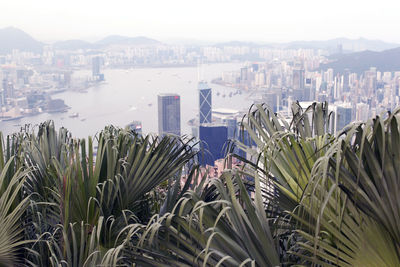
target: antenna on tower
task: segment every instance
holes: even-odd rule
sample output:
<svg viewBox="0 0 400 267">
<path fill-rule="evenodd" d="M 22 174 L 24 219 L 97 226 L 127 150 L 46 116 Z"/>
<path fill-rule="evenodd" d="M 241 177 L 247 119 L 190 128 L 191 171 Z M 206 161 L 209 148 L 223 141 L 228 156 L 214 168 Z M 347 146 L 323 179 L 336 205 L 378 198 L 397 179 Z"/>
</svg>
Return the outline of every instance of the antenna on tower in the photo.
<svg viewBox="0 0 400 267">
<path fill-rule="evenodd" d="M 203 58 L 201 55 L 198 59 L 197 64 L 198 83 L 202 82 L 203 80 L 204 82 L 204 73 Z"/>
<path fill-rule="evenodd" d="M 202 57 L 201 66 L 201 80 L 204 81 L 204 68 L 203 59 Z"/>
<path fill-rule="evenodd" d="M 201 58 L 199 57 L 197 61 L 197 74 L 198 84 L 200 81 L 200 69 L 201 63 L 200 65 Z"/>
</svg>

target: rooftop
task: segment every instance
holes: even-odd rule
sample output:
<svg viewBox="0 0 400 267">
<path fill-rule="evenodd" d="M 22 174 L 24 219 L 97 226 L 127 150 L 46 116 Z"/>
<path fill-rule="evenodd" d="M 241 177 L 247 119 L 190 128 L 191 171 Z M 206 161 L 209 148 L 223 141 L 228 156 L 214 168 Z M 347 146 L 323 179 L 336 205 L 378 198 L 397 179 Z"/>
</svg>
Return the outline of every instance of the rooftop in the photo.
<svg viewBox="0 0 400 267">
<path fill-rule="evenodd" d="M 200 81 L 198 84 L 198 88 L 199 90 L 206 89 L 211 89 L 210 86 L 208 86 L 207 82 L 203 81 Z"/>
<path fill-rule="evenodd" d="M 174 93 L 160 93 L 162 94 L 158 94 L 158 96 L 180 96 L 178 94 Z"/>
</svg>

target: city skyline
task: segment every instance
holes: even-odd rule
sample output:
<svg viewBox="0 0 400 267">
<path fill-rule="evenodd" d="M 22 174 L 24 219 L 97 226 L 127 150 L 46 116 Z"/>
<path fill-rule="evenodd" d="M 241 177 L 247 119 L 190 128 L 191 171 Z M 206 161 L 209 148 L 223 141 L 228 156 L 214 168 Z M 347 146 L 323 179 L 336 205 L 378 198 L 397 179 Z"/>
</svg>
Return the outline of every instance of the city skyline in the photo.
<svg viewBox="0 0 400 267">
<path fill-rule="evenodd" d="M 119 81 L 130 80 L 125 88 L 105 98 L 107 106 L 113 98 L 115 106 L 109 110 L 110 114 L 126 113 L 127 119 L 118 123 L 124 127 L 135 119 L 144 122 L 144 132 L 155 132 L 154 119 L 158 114 L 158 134 L 170 133 L 198 135 L 198 131 L 193 126 L 207 124 L 233 125 L 230 120 L 240 118 L 248 105 L 261 102 L 266 103 L 275 112 L 281 112 L 288 118 L 292 101 L 329 101 L 332 112 L 337 114 L 335 126 L 331 129 L 336 132 L 352 121 L 361 119 L 362 112 L 372 116 L 386 110 L 391 110 L 400 103 L 400 44 L 359 40 L 337 39 L 326 42 L 294 42 L 281 45 L 241 42 L 183 45 L 167 44 L 151 38 L 110 35 L 97 42 L 68 41 L 51 44 L 40 42 L 21 29 L 10 27 L 0 29 L 0 42 L 1 121 L 26 121 L 30 117 L 41 117 L 54 118 L 53 113 L 70 113 L 58 118 L 63 123 L 82 124 L 108 114 L 91 114 L 71 101 L 76 93 L 92 94 L 87 100 L 96 104 L 91 110 L 97 110 L 97 105 L 102 93 L 117 91 Z M 141 81 L 134 77 L 138 68 L 158 69 Z M 172 97 L 176 104 L 160 101 L 160 94 L 176 92 Z M 219 63 L 224 65 L 204 76 L 204 71 Z M 131 93 L 135 100 L 120 104 Z M 195 100 L 188 92 L 199 89 Z M 191 74 L 183 78 L 181 74 L 186 72 L 185 68 L 190 69 Z M 146 119 L 142 119 L 144 109 L 148 112 Z M 227 136 L 233 137 L 234 130 L 230 129 Z M 158 105 L 155 105 L 154 95 L 158 95 Z M 176 68 L 167 75 L 165 69 Z M 20 123 L 13 123 L 10 127 L 19 127 Z M 237 97 L 237 105 L 230 101 Z M 142 94 L 145 89 L 153 94 Z M 213 111 L 214 100 L 218 111 Z M 91 88 L 104 88 L 98 91 Z M 200 81 L 207 82 L 196 85 Z M 111 116 L 113 123 L 116 118 Z"/>
<path fill-rule="evenodd" d="M 177 38 L 213 41 L 245 40 L 271 42 L 284 42 L 296 40 L 324 40 L 340 37 L 355 39 L 362 37 L 370 39 L 377 39 L 389 42 L 400 42 L 400 37 L 395 35 L 396 27 L 400 23 L 400 19 L 396 12 L 400 4 L 392 1 L 384 0 L 377 3 L 370 1 L 336 1 L 334 6 L 321 5 L 320 1 L 311 0 L 306 3 L 300 2 L 279 1 L 274 2 L 254 1 L 241 2 L 235 1 L 203 1 L 199 3 L 191 3 L 175 0 L 166 2 L 161 1 L 124 3 L 123 1 L 114 1 L 113 6 L 104 1 L 69 1 L 67 5 L 61 5 L 53 1 L 44 0 L 40 1 L 8 1 L 0 4 L 1 10 L 5 10 L 0 19 L 0 28 L 12 26 L 24 29 L 35 37 L 44 41 L 51 41 L 67 39 L 86 39 L 95 40 L 110 34 L 133 36 L 149 36 L 153 38 L 166 39 Z"/>
</svg>

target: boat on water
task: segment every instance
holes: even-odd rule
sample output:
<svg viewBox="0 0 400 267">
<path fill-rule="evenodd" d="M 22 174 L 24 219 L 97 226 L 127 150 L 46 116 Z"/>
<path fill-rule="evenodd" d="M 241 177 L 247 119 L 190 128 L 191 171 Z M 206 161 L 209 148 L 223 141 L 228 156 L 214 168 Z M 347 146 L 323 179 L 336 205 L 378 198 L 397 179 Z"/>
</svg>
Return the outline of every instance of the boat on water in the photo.
<svg viewBox="0 0 400 267">
<path fill-rule="evenodd" d="M 79 117 L 79 113 L 72 113 L 72 114 L 68 116 L 71 118 L 75 118 Z"/>
<path fill-rule="evenodd" d="M 4 121 L 9 121 L 18 120 L 24 117 L 22 116 L 15 116 L 13 117 L 6 117 L 1 120 Z"/>
</svg>

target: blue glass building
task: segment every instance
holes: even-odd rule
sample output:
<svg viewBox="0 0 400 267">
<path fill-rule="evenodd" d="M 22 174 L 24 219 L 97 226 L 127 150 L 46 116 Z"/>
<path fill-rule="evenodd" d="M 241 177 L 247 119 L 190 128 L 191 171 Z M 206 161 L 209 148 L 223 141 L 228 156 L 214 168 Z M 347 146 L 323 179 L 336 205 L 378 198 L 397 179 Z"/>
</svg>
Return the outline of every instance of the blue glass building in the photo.
<svg viewBox="0 0 400 267">
<path fill-rule="evenodd" d="M 206 82 L 199 82 L 198 88 L 199 90 L 199 122 L 200 124 L 207 123 L 211 123 L 212 121 L 212 91 L 209 87 Z"/>
<path fill-rule="evenodd" d="M 350 107 L 346 107 L 338 106 L 336 110 L 336 132 L 340 131 L 347 125 L 352 122 L 352 108 Z"/>
<path fill-rule="evenodd" d="M 225 153 L 224 149 L 228 139 L 228 130 L 226 126 L 204 125 L 199 126 L 199 132 L 200 146 L 201 150 L 199 155 L 200 161 L 203 166 L 208 165 L 214 166 L 215 160 L 220 159 L 225 157 Z"/>
</svg>

